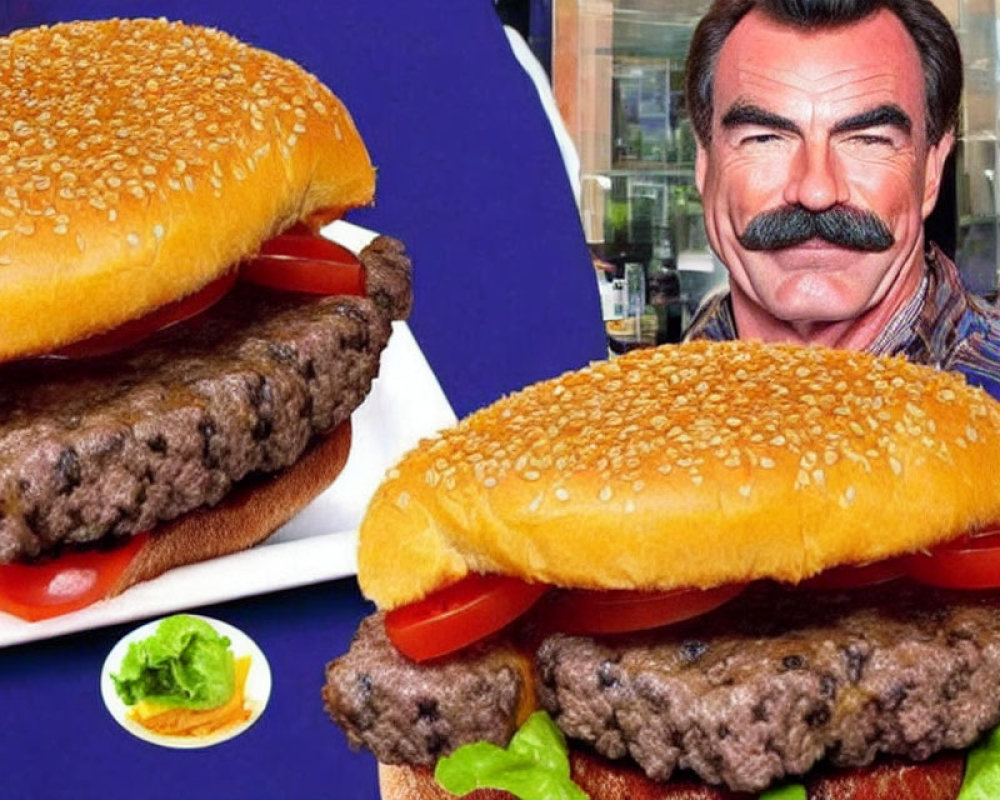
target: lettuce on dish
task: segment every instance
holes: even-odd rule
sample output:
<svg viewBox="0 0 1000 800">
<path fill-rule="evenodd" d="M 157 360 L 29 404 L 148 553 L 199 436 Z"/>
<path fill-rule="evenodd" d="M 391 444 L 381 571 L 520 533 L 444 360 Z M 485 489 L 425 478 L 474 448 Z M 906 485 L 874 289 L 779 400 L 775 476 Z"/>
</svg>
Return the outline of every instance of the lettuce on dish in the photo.
<svg viewBox="0 0 1000 800">
<path fill-rule="evenodd" d="M 234 657 L 228 637 L 222 636 L 205 621 L 193 616 L 180 614 L 165 618 L 150 637 L 130 644 L 118 673 L 110 675 L 117 693 L 126 705 L 132 706 L 142 701 L 149 701 L 158 705 L 194 709 L 211 709 L 225 704 L 232 696 L 236 687 Z"/>
</svg>

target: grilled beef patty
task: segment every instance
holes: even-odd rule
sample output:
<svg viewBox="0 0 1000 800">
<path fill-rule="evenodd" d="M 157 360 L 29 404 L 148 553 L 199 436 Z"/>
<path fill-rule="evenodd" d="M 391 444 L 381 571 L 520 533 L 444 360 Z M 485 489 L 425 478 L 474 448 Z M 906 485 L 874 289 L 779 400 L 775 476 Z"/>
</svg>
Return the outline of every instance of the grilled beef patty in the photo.
<svg viewBox="0 0 1000 800">
<path fill-rule="evenodd" d="M 802 775 L 823 758 L 838 766 L 866 765 L 881 753 L 921 760 L 942 749 L 967 747 L 1000 719 L 1000 592 L 946 592 L 897 581 L 884 588 L 821 594 L 757 584 L 728 606 L 683 625 L 626 637 L 550 636 L 541 643 L 535 658 L 539 700 L 568 736 L 615 760 L 629 756 L 653 779 L 666 781 L 678 770 L 692 770 L 709 783 L 723 783 L 736 790 L 757 791 L 785 776 Z M 348 655 L 330 665 L 325 698 L 328 709 L 354 745 L 365 744 L 384 762 L 432 763 L 437 756 L 475 738 L 505 743 L 511 723 L 498 715 L 487 730 L 471 731 L 463 722 L 471 687 L 494 682 L 480 670 L 468 675 L 460 657 L 415 667 L 386 646 L 379 621 L 366 621 Z M 451 731 L 447 744 L 414 736 L 413 702 L 405 713 L 373 698 L 416 698 L 438 710 L 437 727 Z M 364 684 L 345 707 L 341 686 L 353 680 Z"/>
<path fill-rule="evenodd" d="M 447 754 L 462 744 L 483 740 L 504 746 L 516 730 L 516 710 L 531 686 L 520 666 L 522 659 L 512 648 L 483 646 L 473 647 L 452 658 L 425 667 L 411 662 L 394 648 L 386 636 L 383 615 L 377 614 L 364 619 L 349 653 L 327 665 L 323 699 L 328 713 L 344 729 L 353 748 L 368 747 L 383 763 L 433 765 L 439 756 Z"/>
<path fill-rule="evenodd" d="M 217 503 L 236 481 L 255 471 L 275 471 L 296 461 L 314 434 L 325 432 L 348 418 L 365 397 L 378 370 L 379 357 L 389 338 L 391 320 L 407 316 L 411 302 L 409 261 L 400 242 L 380 236 L 360 255 L 367 274 L 368 297 L 320 297 L 273 291 L 241 284 L 203 315 L 164 330 L 132 349 L 109 357 L 79 361 L 39 360 L 2 365 L 0 378 L 0 564 L 34 556 L 66 543 L 83 543 L 145 530 L 200 506 Z"/>
</svg>

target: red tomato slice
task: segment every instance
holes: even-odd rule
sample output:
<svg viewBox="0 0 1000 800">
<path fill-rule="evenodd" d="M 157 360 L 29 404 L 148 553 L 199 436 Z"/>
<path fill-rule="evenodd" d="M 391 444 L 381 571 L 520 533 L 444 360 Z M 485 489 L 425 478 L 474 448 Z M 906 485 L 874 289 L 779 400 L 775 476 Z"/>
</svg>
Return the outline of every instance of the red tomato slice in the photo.
<svg viewBox="0 0 1000 800">
<path fill-rule="evenodd" d="M 235 270 L 214 280 L 193 294 L 162 306 L 141 317 L 127 322 L 111 330 L 61 348 L 53 352 L 53 356 L 67 358 L 87 358 L 108 355 L 128 347 L 169 326 L 181 322 L 201 313 L 220 300 L 228 293 L 235 283 L 237 274 Z"/>
<path fill-rule="evenodd" d="M 357 258 L 345 248 L 321 236 L 313 234 L 301 226 L 296 227 L 264 243 L 259 254 L 243 263 L 240 270 L 241 278 L 257 284 L 276 289 L 323 295 L 350 295 L 363 296 L 366 292 L 364 271 Z"/>
<path fill-rule="evenodd" d="M 556 630 L 573 634 L 608 634 L 650 629 L 682 621 L 701 615 L 722 605 L 743 591 L 745 584 L 733 584 L 705 590 L 689 588 L 666 591 L 598 590 L 560 590 L 551 594 L 539 611 L 540 627 L 544 630 Z"/>
<path fill-rule="evenodd" d="M 498 631 L 528 610 L 549 588 L 543 584 L 532 584 L 509 576 L 470 574 L 456 583 L 435 592 L 422 600 L 387 612 L 385 622 L 387 635 L 399 651 L 416 661 L 423 661 L 453 652 Z"/>
<path fill-rule="evenodd" d="M 84 550 L 64 553 L 51 560 L 35 564 L 12 564 L 0 566 L 0 610 L 29 621 L 36 621 L 68 613 L 90 605 L 106 595 L 147 539 L 149 534 L 142 533 L 131 537 L 121 545 L 110 550 Z"/>
<path fill-rule="evenodd" d="M 923 583 L 946 588 L 969 589 L 988 589 L 1000 587 L 1000 526 L 993 526 L 936 547 L 929 553 L 918 553 L 905 558 L 905 569 L 909 576 Z"/>
<path fill-rule="evenodd" d="M 114 329 L 58 349 L 48 355 L 64 358 L 87 358 L 108 355 L 128 347 L 169 326 L 196 316 L 212 306 L 228 293 L 235 283 L 237 275 L 253 283 L 282 290 L 328 295 L 344 294 L 362 296 L 365 292 L 364 270 L 354 255 L 343 247 L 313 232 L 303 224 L 296 224 L 286 232 L 265 242 L 258 255 L 242 264 L 239 271 L 234 270 L 218 278 L 193 294 L 156 309 L 140 318 L 126 322 Z"/>
<path fill-rule="evenodd" d="M 958 797 L 965 769 L 965 757 L 963 753 L 943 752 L 924 762 L 882 761 L 863 767 L 818 772 L 805 778 L 809 800 L 883 800 L 888 797 L 909 800 L 938 800 Z"/>
<path fill-rule="evenodd" d="M 889 558 L 861 565 L 844 565 L 828 569 L 799 584 L 800 588 L 823 590 L 833 590 L 852 589 L 875 585 L 897 579 L 906 575 L 906 566 L 903 558 Z"/>
</svg>

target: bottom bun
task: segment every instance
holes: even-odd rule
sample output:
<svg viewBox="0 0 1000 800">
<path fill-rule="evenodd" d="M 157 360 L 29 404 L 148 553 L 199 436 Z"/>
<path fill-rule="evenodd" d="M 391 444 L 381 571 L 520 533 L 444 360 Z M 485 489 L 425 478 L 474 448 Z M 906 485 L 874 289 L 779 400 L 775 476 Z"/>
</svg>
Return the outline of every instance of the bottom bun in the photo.
<svg viewBox="0 0 1000 800">
<path fill-rule="evenodd" d="M 157 527 L 147 542 L 138 552 L 108 596 L 113 596 L 139 582 L 149 580 L 175 567 L 198 562 L 246 549 L 262 541 L 290 519 L 332 483 L 346 463 L 351 443 L 351 422 L 347 420 L 313 443 L 295 464 L 277 473 L 256 475 L 242 481 L 215 506 L 196 510 Z"/>
<path fill-rule="evenodd" d="M 749 800 L 757 795 L 733 792 L 693 781 L 654 782 L 640 771 L 624 762 L 618 763 L 588 753 L 572 751 L 570 757 L 572 778 L 592 800 Z M 389 765 L 379 763 L 379 781 L 382 800 L 455 800 L 455 796 L 446 791 L 435 781 L 431 768 Z M 464 800 L 517 800 L 516 796 L 508 792 L 494 789 L 478 789 L 464 796 Z"/>
<path fill-rule="evenodd" d="M 947 752 L 920 763 L 889 761 L 862 768 L 809 774 L 805 782 L 810 800 L 956 800 L 964 771 L 964 757 L 962 753 Z M 614 762 L 586 752 L 572 751 L 570 757 L 572 778 L 592 800 L 752 800 L 759 796 L 755 793 L 736 792 L 691 780 L 682 780 L 658 783 L 624 762 Z M 436 784 L 431 768 L 380 764 L 378 768 L 381 800 L 454 800 L 454 796 Z M 494 789 L 479 789 L 464 796 L 465 800 L 518 800 L 512 793 Z"/>
</svg>

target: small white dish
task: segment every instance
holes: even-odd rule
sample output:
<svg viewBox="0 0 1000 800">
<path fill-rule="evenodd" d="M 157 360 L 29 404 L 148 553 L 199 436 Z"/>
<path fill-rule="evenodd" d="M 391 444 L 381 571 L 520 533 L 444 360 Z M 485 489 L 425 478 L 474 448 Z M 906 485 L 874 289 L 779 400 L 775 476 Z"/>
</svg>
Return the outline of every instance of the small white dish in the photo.
<svg viewBox="0 0 1000 800">
<path fill-rule="evenodd" d="M 229 624 L 209 617 L 191 614 L 208 623 L 218 633 L 229 638 L 231 649 L 236 659 L 249 654 L 251 660 L 245 686 L 246 705 L 252 712 L 246 721 L 206 736 L 166 736 L 150 731 L 131 718 L 130 709 L 117 694 L 110 674 L 119 672 L 123 660 L 131 643 L 147 638 L 153 634 L 162 619 L 154 620 L 135 629 L 120 639 L 106 657 L 101 674 L 100 686 L 102 698 L 111 716 L 126 730 L 138 738 L 160 746 L 182 749 L 202 748 L 214 745 L 230 739 L 247 730 L 262 714 L 269 699 L 272 681 L 269 665 L 262 651 L 246 634 Z"/>
</svg>

